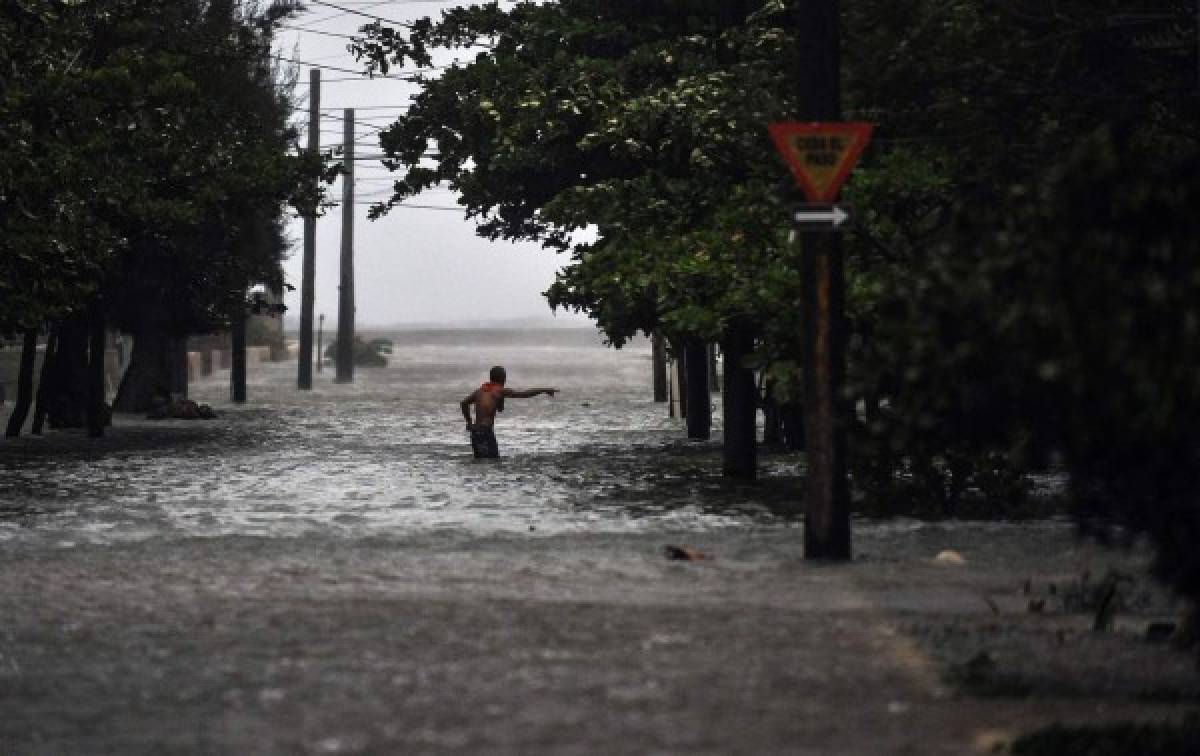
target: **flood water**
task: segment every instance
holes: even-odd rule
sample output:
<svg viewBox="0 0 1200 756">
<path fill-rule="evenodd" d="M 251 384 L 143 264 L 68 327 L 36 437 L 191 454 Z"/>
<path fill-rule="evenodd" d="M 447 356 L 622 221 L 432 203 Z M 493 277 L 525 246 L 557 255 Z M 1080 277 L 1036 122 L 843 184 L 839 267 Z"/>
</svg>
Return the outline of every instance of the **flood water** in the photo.
<svg viewBox="0 0 1200 756">
<path fill-rule="evenodd" d="M 625 531 L 667 527 L 716 528 L 750 522 L 790 524 L 776 514 L 799 496 L 794 457 L 766 457 L 764 483 L 749 485 L 722 481 L 719 474 L 719 407 L 712 442 L 691 443 L 663 404 L 653 403 L 649 343 L 643 340 L 616 351 L 589 328 L 533 331 L 413 331 L 383 334 L 396 344 L 386 368 L 358 368 L 353 384 L 335 385 L 331 366 L 315 374 L 312 392 L 296 391 L 295 362 L 254 364 L 250 368 L 248 404 L 239 407 L 228 402 L 228 370 L 191 385 L 190 398 L 213 405 L 220 417 L 213 421 L 153 420 L 121 416 L 107 439 L 92 441 L 70 432 L 0 444 L 0 541 L 16 544 L 64 545 L 178 536 L 408 535 L 431 529 L 456 529 L 478 534 L 501 532 Z M 496 423 L 502 460 L 474 460 L 457 403 L 484 380 L 492 364 L 506 365 L 510 387 L 557 387 L 558 396 L 511 401 Z"/>
<path fill-rule="evenodd" d="M 836 567 L 805 563 L 799 517 L 801 456 L 763 451 L 758 482 L 721 479 L 719 410 L 713 440 L 694 444 L 653 396 L 647 343 L 612 351 L 589 331 L 397 333 L 389 367 L 359 370 L 353 385 L 335 385 L 331 368 L 317 375 L 312 392 L 296 391 L 296 363 L 252 365 L 247 405 L 229 403 L 227 370 L 192 386 L 191 396 L 219 411 L 212 422 L 121 417 L 103 440 L 71 430 L 0 443 L 0 753 L 312 753 L 969 753 L 981 732 L 1044 726 L 1060 714 L 1080 721 L 1132 710 L 1129 701 L 1193 699 L 1194 659 L 1142 641 L 1142 624 L 1172 611 L 1165 597 L 1130 606 L 1129 631 L 1093 637 L 1090 615 L 1072 614 L 1049 598 L 1045 615 L 1027 612 L 1030 585 L 1041 591 L 1111 569 L 1145 575 L 1145 555 L 1105 553 L 1076 541 L 1067 522 L 855 522 L 853 563 Z M 496 424 L 502 459 L 474 460 L 457 403 L 484 380 L 492 364 L 505 364 L 512 388 L 557 387 L 559 396 L 510 401 Z M 982 702 L 948 694 L 941 674 L 985 651 L 1018 686 L 1043 698 Z M 694 546 L 708 557 L 692 563 L 665 559 L 664 545 Z M 954 567 L 934 558 L 949 548 L 961 557 Z"/>
</svg>

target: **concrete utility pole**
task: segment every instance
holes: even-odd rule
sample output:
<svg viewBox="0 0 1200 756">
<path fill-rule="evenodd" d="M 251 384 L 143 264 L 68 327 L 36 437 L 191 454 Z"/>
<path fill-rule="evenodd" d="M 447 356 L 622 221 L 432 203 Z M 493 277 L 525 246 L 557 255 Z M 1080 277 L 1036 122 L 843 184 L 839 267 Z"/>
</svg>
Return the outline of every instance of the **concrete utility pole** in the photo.
<svg viewBox="0 0 1200 756">
<path fill-rule="evenodd" d="M 301 297 L 301 316 L 299 340 L 298 373 L 298 390 L 312 390 L 313 340 L 313 319 L 315 300 L 316 211 L 314 207 L 313 215 L 304 217 L 303 232 L 303 251 Z M 308 150 L 314 153 L 320 150 L 320 69 L 311 69 L 310 74 L 310 101 Z"/>
<path fill-rule="evenodd" d="M 805 401 L 804 416 L 806 437 L 805 554 L 807 559 L 848 560 L 851 554 L 845 434 L 846 408 L 841 393 L 845 371 L 844 265 L 837 233 L 801 233 L 804 326 L 803 355 Z M 841 121 L 839 0 L 798 0 L 798 100 L 800 121 Z"/>
<path fill-rule="evenodd" d="M 326 316 L 323 313 L 318 316 L 317 339 L 317 347 L 316 368 L 317 372 L 323 372 L 323 324 Z"/>
<path fill-rule="evenodd" d="M 354 347 L 355 317 L 353 254 L 354 188 L 354 109 L 343 109 L 344 129 L 344 159 L 340 271 L 338 326 L 336 357 L 335 383 L 348 383 L 353 381 L 354 371 Z"/>
</svg>

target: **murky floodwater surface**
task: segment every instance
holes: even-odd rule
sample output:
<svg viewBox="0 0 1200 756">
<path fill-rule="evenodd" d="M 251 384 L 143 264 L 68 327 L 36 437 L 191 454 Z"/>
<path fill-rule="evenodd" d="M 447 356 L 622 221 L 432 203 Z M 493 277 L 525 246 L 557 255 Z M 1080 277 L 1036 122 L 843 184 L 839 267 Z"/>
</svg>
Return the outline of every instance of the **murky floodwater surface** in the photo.
<svg viewBox="0 0 1200 756">
<path fill-rule="evenodd" d="M 783 486 L 734 484 L 720 480 L 715 442 L 697 445 L 683 440 L 679 421 L 668 418 L 665 405 L 652 402 L 649 348 L 644 341 L 621 350 L 606 348 L 590 330 L 527 332 L 413 332 L 389 334 L 396 346 L 387 368 L 358 369 L 353 385 L 335 385 L 331 368 L 316 374 L 312 392 L 295 390 L 295 363 L 251 365 L 248 404 L 238 407 L 228 403 L 228 370 L 192 385 L 191 398 L 214 405 L 221 417 L 213 421 L 118 419 L 118 428 L 98 442 L 62 433 L 0 446 L 0 540 L 69 543 L 170 536 L 343 534 L 354 537 L 454 527 L 480 533 L 499 531 L 627 530 L 668 525 L 703 528 L 774 519 L 766 505 L 788 495 Z M 509 401 L 496 426 L 503 459 L 473 460 L 457 403 L 481 383 L 493 363 L 507 366 L 511 388 L 557 386 L 558 396 Z M 795 460 L 765 459 L 767 469 L 786 473 Z"/>
</svg>

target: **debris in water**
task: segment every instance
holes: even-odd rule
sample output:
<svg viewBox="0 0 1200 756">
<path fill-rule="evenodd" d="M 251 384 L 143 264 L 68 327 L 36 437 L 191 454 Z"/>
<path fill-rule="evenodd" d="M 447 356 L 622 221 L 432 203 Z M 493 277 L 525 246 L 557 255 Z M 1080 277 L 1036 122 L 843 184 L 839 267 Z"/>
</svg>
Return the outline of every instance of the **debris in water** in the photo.
<svg viewBox="0 0 1200 756">
<path fill-rule="evenodd" d="M 708 558 L 706 554 L 694 548 L 688 546 L 666 545 L 664 548 L 664 554 L 669 559 L 687 561 L 700 561 Z"/>
<path fill-rule="evenodd" d="M 977 683 L 985 681 L 995 669 L 996 663 L 992 656 L 986 651 L 980 651 L 964 664 L 962 670 L 966 681 L 970 683 Z"/>
<path fill-rule="evenodd" d="M 952 550 L 943 550 L 934 557 L 934 563 L 955 566 L 960 566 L 966 564 L 966 560 L 959 552 Z"/>
<path fill-rule="evenodd" d="M 181 419 L 216 419 L 216 412 L 207 404 L 200 404 L 188 399 L 180 399 L 171 401 L 160 397 L 146 415 L 148 419 L 164 419 L 168 418 Z"/>
</svg>

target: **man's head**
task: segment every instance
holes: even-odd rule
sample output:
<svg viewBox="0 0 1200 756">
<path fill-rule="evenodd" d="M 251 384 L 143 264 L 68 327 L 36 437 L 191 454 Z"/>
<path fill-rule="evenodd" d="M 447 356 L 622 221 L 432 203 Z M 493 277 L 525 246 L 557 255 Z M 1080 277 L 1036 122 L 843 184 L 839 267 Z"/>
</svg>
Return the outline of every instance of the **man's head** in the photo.
<svg viewBox="0 0 1200 756">
<path fill-rule="evenodd" d="M 506 383 L 506 372 L 504 368 L 500 366 L 495 366 L 491 368 L 489 375 L 489 380 L 494 383 L 497 383 L 502 385 Z"/>
</svg>

